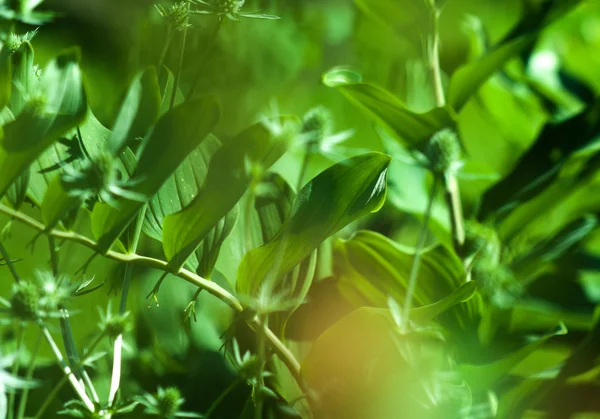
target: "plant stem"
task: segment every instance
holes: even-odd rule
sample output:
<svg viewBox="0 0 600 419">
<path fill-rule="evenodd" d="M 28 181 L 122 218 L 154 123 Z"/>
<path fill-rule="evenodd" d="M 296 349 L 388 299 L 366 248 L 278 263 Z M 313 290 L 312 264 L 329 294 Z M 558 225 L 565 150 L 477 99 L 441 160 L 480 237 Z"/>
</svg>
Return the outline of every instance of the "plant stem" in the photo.
<svg viewBox="0 0 600 419">
<path fill-rule="evenodd" d="M 221 402 L 242 382 L 242 378 L 238 378 L 229 385 L 213 402 L 203 417 L 205 419 L 209 419 L 211 415 L 216 409 Z"/>
<path fill-rule="evenodd" d="M 39 349 L 41 345 L 42 338 L 42 334 L 40 334 L 37 339 L 34 348 L 31 358 L 30 363 L 25 378 L 27 381 L 31 381 L 34 373 L 35 367 L 35 361 L 39 352 Z M 17 415 L 17 419 L 23 419 L 25 416 L 25 412 L 29 391 L 29 387 L 24 387 L 21 397 L 19 401 L 19 405 Z"/>
<path fill-rule="evenodd" d="M 58 230 L 47 230 L 45 225 L 22 213 L 0 203 L 0 212 L 12 217 L 16 220 L 36 230 L 52 236 L 58 239 L 68 240 L 80 244 L 102 254 L 107 258 L 124 263 L 129 263 L 172 273 L 166 261 L 135 254 L 128 254 L 112 251 L 104 253 L 100 250 L 97 243 L 90 239 L 77 233 Z M 272 331 L 264 326 L 258 318 L 247 319 L 248 325 L 256 332 L 262 328 L 264 329 L 265 338 L 274 352 L 284 363 L 301 387 L 306 388 L 300 376 L 300 365 L 292 353 Z M 183 268 L 172 274 L 182 279 L 205 290 L 222 301 L 237 312 L 241 312 L 245 309 L 237 298 L 219 285 Z"/>
<path fill-rule="evenodd" d="M 122 351 L 123 335 L 119 334 L 114 342 L 113 349 L 113 365 L 110 388 L 109 391 L 108 406 L 111 407 L 115 400 L 120 384 L 122 356 Z M 124 314 L 126 310 L 127 298 L 131 281 L 133 268 L 131 264 L 125 265 L 125 271 L 121 297 L 119 310 L 120 314 Z M 137 218 L 134 228 L 133 236 L 130 248 L 131 252 L 136 253 L 147 208 L 147 205 L 144 205 L 139 212 Z"/>
<path fill-rule="evenodd" d="M 217 22 L 214 27 L 210 37 L 203 55 L 200 60 L 204 62 L 210 55 L 214 47 L 217 36 L 221 27 L 222 18 L 217 18 Z M 199 81 L 202 74 L 203 67 L 204 66 L 200 65 L 197 70 L 193 80 L 192 85 L 189 92 L 187 96 L 188 100 L 192 98 Z"/>
<path fill-rule="evenodd" d="M 438 176 L 434 176 L 434 180 L 428 199 L 428 201 L 423 220 L 423 223 L 419 235 L 413 261 L 411 268 L 403 309 L 403 314 L 401 319 L 402 325 L 402 329 L 405 333 L 408 329 L 409 321 L 409 316 L 419 271 L 422 253 L 428 234 L 428 226 L 431 215 L 433 205 L 437 191 L 439 180 Z"/>
<path fill-rule="evenodd" d="M 450 211 L 452 233 L 455 249 L 457 250 L 457 254 L 460 254 L 460 250 L 464 244 L 465 240 L 465 233 L 462 208 L 462 204 L 460 200 L 460 195 L 459 186 L 456 177 L 453 173 L 445 174 L 445 192 L 446 198 Z"/>
<path fill-rule="evenodd" d="M 172 26 L 168 26 L 167 33 L 165 40 L 165 43 L 161 52 L 158 63 L 157 68 L 157 74 L 160 74 L 166 55 L 171 43 L 173 31 L 171 27 Z"/>
<path fill-rule="evenodd" d="M 38 320 L 38 324 L 54 355 L 59 365 L 75 391 L 81 400 L 91 413 L 95 411 L 95 407 L 93 403 L 86 393 L 84 388 L 77 379 L 64 359 L 59 349 L 47 328 L 41 320 Z"/>
<path fill-rule="evenodd" d="M 185 51 L 187 36 L 187 26 L 183 31 L 183 35 L 182 40 L 181 49 L 178 66 L 176 74 L 172 93 L 170 102 L 169 111 L 173 108 L 175 101 L 178 88 L 181 77 L 183 66 Z M 190 7 L 190 1 L 187 4 L 187 12 L 189 15 Z"/>
<path fill-rule="evenodd" d="M 433 30 L 431 48 L 429 55 L 435 94 L 436 102 L 437 106 L 440 107 L 445 106 L 445 100 L 441 72 L 439 52 L 440 45 L 439 24 L 440 10 L 435 4 L 435 0 L 429 0 L 432 14 Z"/>
<path fill-rule="evenodd" d="M 20 278 L 8 253 L 3 245 L 1 241 L 0 242 L 0 253 L 4 259 L 11 272 L 12 275 L 17 283 L 21 282 L 20 281 Z"/>
<path fill-rule="evenodd" d="M 21 323 L 18 322 L 15 324 L 16 328 L 16 351 L 17 355 L 11 371 L 12 376 L 17 376 L 20 365 L 20 353 L 23 346 L 24 340 L 24 329 Z M 14 419 L 15 393 L 14 391 L 9 394 L 8 401 L 8 406 L 7 419 Z"/>
<path fill-rule="evenodd" d="M 59 320 L 60 324 L 63 343 L 67 356 L 68 363 L 72 371 L 79 381 L 81 385 L 88 389 L 96 402 L 99 402 L 99 398 L 92 382 L 89 376 L 85 370 L 81 365 L 80 358 L 74 340 L 69 314 L 64 304 L 59 304 L 59 309 L 61 316 Z M 55 240 L 53 236 L 48 236 L 51 266 L 54 278 L 58 278 L 59 274 L 59 256 L 57 252 Z"/>
<path fill-rule="evenodd" d="M 268 315 L 264 315 L 262 319 L 259 319 L 263 326 L 257 333 L 258 341 L 258 362 L 259 364 L 257 369 L 255 378 L 256 382 L 254 389 L 254 401 L 255 405 L 254 414 L 254 419 L 262 419 L 263 413 L 263 396 L 264 378 L 263 373 L 266 360 L 265 341 L 265 336 L 264 329 L 268 327 Z"/>
</svg>

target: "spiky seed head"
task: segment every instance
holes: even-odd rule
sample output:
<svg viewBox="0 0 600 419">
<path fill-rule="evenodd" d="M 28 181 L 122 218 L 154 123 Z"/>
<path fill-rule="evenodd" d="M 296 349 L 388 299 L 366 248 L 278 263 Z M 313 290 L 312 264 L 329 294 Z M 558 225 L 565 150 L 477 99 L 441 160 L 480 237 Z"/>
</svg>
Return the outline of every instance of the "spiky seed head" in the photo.
<svg viewBox="0 0 600 419">
<path fill-rule="evenodd" d="M 12 313 L 15 317 L 26 321 L 35 320 L 40 309 L 40 292 L 36 284 L 28 281 L 22 281 L 14 287 L 13 294 L 10 301 Z"/>
<path fill-rule="evenodd" d="M 163 417 L 168 418 L 175 416 L 178 412 L 183 402 L 180 391 L 175 387 L 168 387 L 165 389 L 159 388 L 158 392 L 156 396 L 157 403 L 157 407 Z"/>
<path fill-rule="evenodd" d="M 332 134 L 333 128 L 332 123 L 333 119 L 331 113 L 326 107 L 318 106 L 308 111 L 302 120 L 302 126 L 301 130 L 302 134 L 309 136 L 309 141 L 318 141 Z"/>
<path fill-rule="evenodd" d="M 22 43 L 22 38 L 18 35 L 14 33 L 10 33 L 7 38 L 6 43 L 6 45 L 10 50 L 13 53 L 18 50 Z"/>
<path fill-rule="evenodd" d="M 430 163 L 431 169 L 436 173 L 447 173 L 454 165 L 460 161 L 461 150 L 459 141 L 456 132 L 451 129 L 446 128 L 439 131 L 431 138 L 427 146 L 426 155 Z"/>
</svg>

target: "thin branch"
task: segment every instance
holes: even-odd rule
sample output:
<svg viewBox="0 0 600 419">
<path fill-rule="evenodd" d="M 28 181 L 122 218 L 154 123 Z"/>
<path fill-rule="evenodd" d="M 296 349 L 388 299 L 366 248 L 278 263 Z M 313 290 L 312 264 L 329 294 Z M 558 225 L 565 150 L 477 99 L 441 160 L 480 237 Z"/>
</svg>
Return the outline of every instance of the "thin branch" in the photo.
<svg viewBox="0 0 600 419">
<path fill-rule="evenodd" d="M 439 52 L 440 46 L 439 21 L 440 15 L 440 9 L 435 4 L 435 0 L 430 0 L 430 5 L 432 13 L 433 30 L 430 54 L 430 62 L 434 87 L 436 102 L 437 106 L 442 107 L 446 105 L 442 81 Z"/>
</svg>

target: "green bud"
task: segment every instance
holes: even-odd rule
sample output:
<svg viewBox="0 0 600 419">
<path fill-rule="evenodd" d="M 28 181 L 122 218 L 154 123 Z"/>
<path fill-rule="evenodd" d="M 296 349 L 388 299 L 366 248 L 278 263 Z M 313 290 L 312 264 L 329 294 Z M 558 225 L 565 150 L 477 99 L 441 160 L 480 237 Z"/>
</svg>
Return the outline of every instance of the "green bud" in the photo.
<svg viewBox="0 0 600 419">
<path fill-rule="evenodd" d="M 216 0 L 215 5 L 216 8 L 220 14 L 229 14 L 234 15 L 238 13 L 243 5 L 245 1 L 235 0 Z"/>
<path fill-rule="evenodd" d="M 129 324 L 128 317 L 128 312 L 123 315 L 111 315 L 107 316 L 102 323 L 102 328 L 105 334 L 111 339 L 116 339 L 118 336 L 123 334 L 128 328 Z"/>
<path fill-rule="evenodd" d="M 180 391 L 175 387 L 168 387 L 165 389 L 159 388 L 156 397 L 157 403 L 157 407 L 162 417 L 168 418 L 175 416 L 178 412 L 184 400 L 181 396 Z"/>
<path fill-rule="evenodd" d="M 188 2 L 184 1 L 180 1 L 172 5 L 165 9 L 163 6 L 157 5 L 155 6 L 159 13 L 163 18 L 167 24 L 176 30 L 182 31 L 191 26 L 189 23 Z"/>
<path fill-rule="evenodd" d="M 33 283 L 26 281 L 22 281 L 15 286 L 12 297 L 10 301 L 12 313 L 15 317 L 25 321 L 34 320 L 37 318 L 40 307 L 40 292 L 37 286 Z"/>
<path fill-rule="evenodd" d="M 308 111 L 302 121 L 301 133 L 309 136 L 309 142 L 317 142 L 330 135 L 333 131 L 332 123 L 333 119 L 330 111 L 324 107 L 318 106 Z"/>
<path fill-rule="evenodd" d="M 437 132 L 430 140 L 427 146 L 426 155 L 430 163 L 430 166 L 433 171 L 440 174 L 445 173 L 452 169 L 452 166 L 460 161 L 461 151 L 460 145 L 457 134 L 452 129 L 444 129 Z"/>
<path fill-rule="evenodd" d="M 14 33 L 10 33 L 6 41 L 6 45 L 13 53 L 17 51 L 20 47 L 22 43 L 22 38 L 18 35 Z"/>
</svg>

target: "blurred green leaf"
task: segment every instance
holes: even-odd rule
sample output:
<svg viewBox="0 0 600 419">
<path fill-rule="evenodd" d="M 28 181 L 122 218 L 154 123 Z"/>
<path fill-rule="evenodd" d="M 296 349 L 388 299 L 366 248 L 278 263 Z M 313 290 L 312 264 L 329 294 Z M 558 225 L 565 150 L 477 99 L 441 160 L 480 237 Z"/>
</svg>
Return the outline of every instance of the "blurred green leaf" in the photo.
<svg viewBox="0 0 600 419">
<path fill-rule="evenodd" d="M 321 242 L 347 225 L 363 216 L 378 211 L 384 203 L 386 194 L 386 176 L 390 158 L 386 155 L 378 153 L 367 153 L 343 161 L 329 168 L 313 179 L 298 193 L 290 216 L 284 223 L 276 236 L 269 243 L 246 254 L 239 269 L 236 287 L 238 292 L 247 295 L 256 296 L 263 285 L 272 290 L 278 281 L 312 252 Z M 311 282 L 299 285 L 303 291 L 291 290 L 303 299 Z"/>
<path fill-rule="evenodd" d="M 414 257 L 414 250 L 401 246 L 383 235 L 370 231 L 360 231 L 348 240 L 339 240 L 334 247 L 334 266 L 339 287 L 343 295 L 357 306 L 368 305 L 378 307 L 387 307 L 389 297 L 400 303 L 404 301 L 407 284 Z M 455 254 L 440 245 L 423 252 L 420 272 L 414 295 L 415 306 L 426 306 L 444 299 L 459 289 L 465 282 L 465 273 L 462 264 Z"/>
<path fill-rule="evenodd" d="M 30 180 L 30 175 L 31 171 L 28 167 L 7 190 L 6 197 L 8 201 L 14 209 L 18 210 L 22 205 L 27 195 L 27 192 Z"/>
<path fill-rule="evenodd" d="M 113 127 L 112 133 L 108 141 L 108 149 L 114 156 L 118 156 L 131 141 L 139 137 L 144 137 L 149 128 L 152 127 L 158 118 L 160 107 L 160 95 L 157 77 L 154 68 L 149 68 L 135 76 Z"/>
<path fill-rule="evenodd" d="M 334 68 L 323 75 L 323 82 L 326 86 L 336 88 L 354 104 L 363 110 L 370 116 L 393 132 L 399 142 L 409 147 L 420 147 L 437 131 L 453 123 L 454 117 L 450 110 L 446 108 L 437 108 L 425 113 L 418 114 L 411 111 L 396 97 L 386 90 L 371 84 L 363 83 L 361 75 L 347 68 Z"/>
<path fill-rule="evenodd" d="M 40 82 L 40 99 L 29 102 L 15 120 L 4 126 L 4 137 L 1 142 L 0 155 L 0 196 L 4 195 L 7 189 L 30 164 L 49 146 L 65 133 L 83 120 L 87 108 L 80 70 L 78 66 L 79 50 L 71 49 L 60 55 L 47 66 Z"/>
<path fill-rule="evenodd" d="M 516 367 L 548 340 L 553 337 L 566 334 L 568 329 L 561 323 L 557 328 L 541 336 L 530 336 L 522 346 L 501 359 L 491 363 L 478 365 L 474 364 L 462 364 L 458 367 L 462 376 L 467 382 L 474 392 L 482 391 L 486 392 L 504 378 Z"/>
<path fill-rule="evenodd" d="M 9 102 L 11 94 L 12 72 L 12 64 L 11 51 L 5 44 L 0 51 L 0 110 L 2 110 Z"/>
<path fill-rule="evenodd" d="M 193 201 L 183 211 L 166 217 L 163 226 L 163 246 L 170 266 L 173 270 L 181 267 L 215 225 L 235 206 L 247 189 L 252 179 L 247 167 L 249 162 L 258 165 L 261 170 L 266 170 L 280 158 L 289 146 L 287 137 L 273 134 L 265 124 L 258 123 L 245 130 L 223 145 L 212 158 L 203 188 Z M 294 122 L 294 119 L 284 118 L 276 124 L 288 124 Z M 222 185 L 228 185 L 225 190 Z"/>
<path fill-rule="evenodd" d="M 211 96 L 194 99 L 176 107 L 161 118 L 147 140 L 139 158 L 132 180 L 136 182 L 130 189 L 134 192 L 146 196 L 150 199 L 181 163 L 206 137 L 218 121 L 220 113 L 218 104 L 215 98 Z M 98 240 L 99 248 L 103 251 L 108 251 L 113 243 L 133 219 L 143 203 L 124 199 L 117 202 L 120 208 L 116 209 L 106 204 L 96 204 L 92 214 L 92 229 Z"/>
<path fill-rule="evenodd" d="M 18 115 L 23 109 L 28 99 L 29 95 L 35 92 L 35 86 L 37 82 L 34 72 L 34 51 L 29 41 L 26 41 L 21 43 L 18 49 L 12 53 L 11 59 L 12 69 L 12 85 L 10 93 L 10 98 L 8 105 L 14 115 Z M 8 50 L 8 48 L 3 49 Z"/>
</svg>

